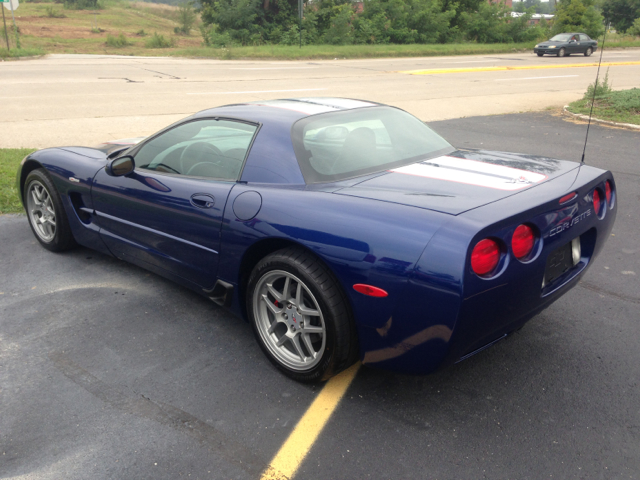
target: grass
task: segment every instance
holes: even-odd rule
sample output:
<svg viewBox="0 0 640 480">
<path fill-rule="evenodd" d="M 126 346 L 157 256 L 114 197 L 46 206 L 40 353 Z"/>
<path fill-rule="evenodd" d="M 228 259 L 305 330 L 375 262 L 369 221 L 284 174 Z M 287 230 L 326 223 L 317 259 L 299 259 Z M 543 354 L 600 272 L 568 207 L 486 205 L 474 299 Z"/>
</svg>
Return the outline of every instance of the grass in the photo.
<svg viewBox="0 0 640 480">
<path fill-rule="evenodd" d="M 9 52 L 6 48 L 0 48 L 0 58 L 4 59 L 25 57 L 34 56 L 44 55 L 45 51 L 39 48 L 26 48 L 16 49 L 13 46 Z"/>
<path fill-rule="evenodd" d="M 640 125 L 640 88 L 634 88 L 629 90 L 611 91 L 602 95 L 597 95 L 594 102 L 593 111 L 593 117 L 600 119 L 621 123 L 626 123 Z M 574 113 L 589 115 L 592 101 L 592 97 L 585 95 L 585 98 L 569 104 L 568 110 Z"/>
<path fill-rule="evenodd" d="M 36 149 L 0 149 L 0 214 L 15 213 L 24 212 L 18 196 L 18 193 L 15 187 L 15 180 L 18 166 L 24 157 Z"/>
</svg>

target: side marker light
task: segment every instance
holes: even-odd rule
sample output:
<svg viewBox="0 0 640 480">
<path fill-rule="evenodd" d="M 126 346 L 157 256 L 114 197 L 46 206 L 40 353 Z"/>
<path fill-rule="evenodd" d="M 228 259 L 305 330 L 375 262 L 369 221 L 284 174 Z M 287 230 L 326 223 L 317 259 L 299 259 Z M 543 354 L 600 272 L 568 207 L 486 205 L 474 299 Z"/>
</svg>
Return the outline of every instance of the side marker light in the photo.
<svg viewBox="0 0 640 480">
<path fill-rule="evenodd" d="M 384 290 L 380 288 L 374 286 L 363 284 L 354 284 L 353 286 L 354 290 L 365 295 L 378 298 L 387 297 L 388 293 Z"/>
</svg>

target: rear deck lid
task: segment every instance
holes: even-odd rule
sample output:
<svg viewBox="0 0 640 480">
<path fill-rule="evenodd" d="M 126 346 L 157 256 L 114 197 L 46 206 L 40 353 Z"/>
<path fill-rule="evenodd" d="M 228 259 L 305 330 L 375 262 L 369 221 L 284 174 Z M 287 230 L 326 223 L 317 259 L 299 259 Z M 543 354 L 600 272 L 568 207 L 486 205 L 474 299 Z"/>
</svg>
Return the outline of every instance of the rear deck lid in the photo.
<svg viewBox="0 0 640 480">
<path fill-rule="evenodd" d="M 578 167 L 579 163 L 527 155 L 485 151 L 457 151 L 449 155 L 442 156 L 394 169 L 354 185 L 334 192 L 338 194 L 384 201 L 433 210 L 454 215 L 500 200 L 541 184 Z"/>
</svg>

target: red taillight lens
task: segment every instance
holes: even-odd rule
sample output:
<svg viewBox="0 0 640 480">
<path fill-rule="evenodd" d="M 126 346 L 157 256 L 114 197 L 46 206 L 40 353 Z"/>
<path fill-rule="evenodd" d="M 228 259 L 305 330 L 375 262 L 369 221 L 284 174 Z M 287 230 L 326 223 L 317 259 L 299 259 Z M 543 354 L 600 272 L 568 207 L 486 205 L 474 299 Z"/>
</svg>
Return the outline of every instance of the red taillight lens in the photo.
<svg viewBox="0 0 640 480">
<path fill-rule="evenodd" d="M 512 237 L 512 250 L 516 258 L 520 260 L 524 258 L 531 253 L 535 243 L 535 235 L 532 228 L 523 224 L 517 227 Z"/>
<path fill-rule="evenodd" d="M 601 204 L 601 200 L 599 191 L 596 188 L 593 193 L 593 204 L 596 215 L 600 215 Z"/>
<path fill-rule="evenodd" d="M 499 262 L 500 254 L 500 249 L 498 245 L 494 240 L 488 239 L 484 239 L 477 243 L 472 252 L 471 259 L 471 265 L 474 272 L 480 276 L 485 275 L 493 271 Z"/>
<path fill-rule="evenodd" d="M 609 205 L 611 205 L 612 188 L 611 185 L 610 181 L 606 181 L 605 186 L 605 193 L 608 206 Z"/>
</svg>

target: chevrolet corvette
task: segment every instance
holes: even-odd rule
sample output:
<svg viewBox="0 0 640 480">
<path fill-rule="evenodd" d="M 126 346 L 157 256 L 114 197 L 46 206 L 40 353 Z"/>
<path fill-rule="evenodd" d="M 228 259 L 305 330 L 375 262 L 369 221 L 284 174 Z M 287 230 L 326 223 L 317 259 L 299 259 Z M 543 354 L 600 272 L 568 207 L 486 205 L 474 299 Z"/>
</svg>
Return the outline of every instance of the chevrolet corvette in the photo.
<svg viewBox="0 0 640 480">
<path fill-rule="evenodd" d="M 576 285 L 603 247 L 615 222 L 617 191 L 612 173 L 584 164 L 530 155 L 455 148 L 421 121 L 400 109 L 372 102 L 337 98 L 300 98 L 236 104 L 203 110 L 148 137 L 107 142 L 93 147 L 62 147 L 39 150 L 23 159 L 15 180 L 32 230 L 42 247 L 57 253 L 81 245 L 138 265 L 198 292 L 249 322 L 266 357 L 287 376 L 302 382 L 324 381 L 360 359 L 365 365 L 423 375 L 468 358 L 508 336 Z"/>
</svg>

